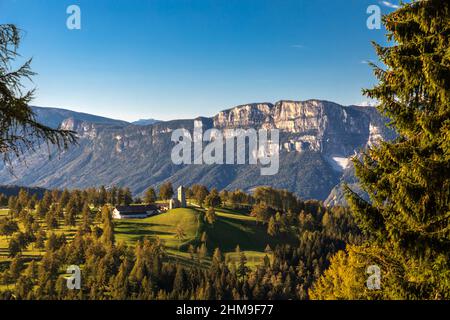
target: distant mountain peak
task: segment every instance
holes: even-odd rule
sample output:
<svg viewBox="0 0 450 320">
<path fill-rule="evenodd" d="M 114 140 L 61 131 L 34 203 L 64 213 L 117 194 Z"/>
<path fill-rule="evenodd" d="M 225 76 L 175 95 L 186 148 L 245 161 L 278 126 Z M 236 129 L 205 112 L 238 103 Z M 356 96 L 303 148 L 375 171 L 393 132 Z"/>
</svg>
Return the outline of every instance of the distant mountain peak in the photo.
<svg viewBox="0 0 450 320">
<path fill-rule="evenodd" d="M 127 126 L 129 123 L 125 121 L 112 119 L 108 118 L 85 113 L 79 112 L 74 111 L 66 109 L 45 107 L 31 106 L 32 111 L 35 113 L 38 122 L 55 129 L 61 126 L 64 121 L 68 119 L 73 119 L 74 121 L 89 122 L 94 124 Z"/>
</svg>

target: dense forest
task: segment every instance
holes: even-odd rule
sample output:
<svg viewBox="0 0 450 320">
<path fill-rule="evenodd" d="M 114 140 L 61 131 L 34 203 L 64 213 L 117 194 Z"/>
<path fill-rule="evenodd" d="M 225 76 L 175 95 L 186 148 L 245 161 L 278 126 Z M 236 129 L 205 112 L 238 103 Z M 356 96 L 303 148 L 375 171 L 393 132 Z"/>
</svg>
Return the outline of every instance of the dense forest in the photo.
<svg viewBox="0 0 450 320">
<path fill-rule="evenodd" d="M 208 248 L 209 264 L 199 263 L 199 255 L 193 253 L 191 265 L 186 266 L 169 260 L 165 251 L 164 243 L 157 238 L 141 240 L 134 248 L 124 243 L 116 243 L 114 235 L 114 223 L 111 217 L 112 204 L 132 203 L 128 190 L 120 188 L 46 192 L 41 200 L 23 190 L 17 196 L 3 197 L 2 204 L 9 206 L 9 214 L 0 221 L 0 234 L 8 239 L 8 250 L 9 262 L 1 265 L 0 282 L 3 287 L 2 298 L 29 299 L 307 299 L 310 286 L 329 265 L 329 258 L 348 243 L 359 244 L 362 238 L 346 208 L 325 208 L 317 201 L 302 202 L 290 193 L 269 188 L 258 188 L 253 197 L 240 191 L 222 192 L 216 199 L 214 189 L 210 193 L 205 187 L 196 185 L 187 192 L 197 204 L 203 197 L 205 204 L 215 198 L 215 206 L 245 207 L 252 208 L 249 214 L 258 216 L 261 222 L 267 225 L 269 233 L 292 233 L 297 238 L 296 245 L 287 244 L 267 249 L 273 257 L 264 259 L 264 263 L 253 270 L 246 265 L 246 256 L 237 249 L 238 263 L 226 261 L 219 248 Z M 69 265 L 82 265 L 83 285 L 80 291 L 67 289 L 65 271 Z M 22 257 L 21 252 L 26 246 L 46 250 L 42 257 Z M 61 231 L 65 227 L 76 228 L 76 233 L 71 240 Z M 153 194 L 152 188 L 147 194 Z M 193 252 L 200 252 L 199 247 Z"/>
<path fill-rule="evenodd" d="M 205 253 L 210 263 L 202 263 L 200 247 L 194 248 L 189 266 L 168 260 L 164 244 L 159 238 L 143 239 L 134 247 L 115 241 L 113 221 L 111 217 L 112 204 L 133 203 L 128 190 L 120 188 L 46 192 L 41 200 L 23 190 L 17 196 L 3 197 L 2 203 L 10 208 L 8 215 L 0 220 L 0 234 L 8 239 L 8 261 L 1 264 L 0 283 L 3 289 L 1 294 L 4 299 L 240 299 L 308 299 L 308 289 L 329 265 L 329 258 L 348 243 L 359 244 L 363 238 L 345 208 L 325 208 L 317 201 L 302 202 L 287 191 L 268 188 L 258 188 L 253 197 L 238 190 L 233 192 L 221 192 L 217 197 L 215 190 L 208 191 L 205 187 L 196 185 L 187 192 L 195 203 L 207 206 L 208 200 L 218 206 L 249 208 L 249 215 L 258 216 L 259 222 L 267 226 L 267 233 L 293 233 L 297 239 L 295 245 L 288 244 L 266 249 L 268 254 L 261 265 L 254 269 L 247 267 L 245 254 L 237 246 L 238 261 L 227 261 L 219 248 L 211 248 Z M 82 266 L 82 287 L 80 291 L 67 289 L 67 280 L 63 277 L 69 265 Z M 43 249 L 44 255 L 32 257 L 22 255 L 23 248 Z M 71 240 L 63 231 L 67 227 L 77 230 Z M 159 199 L 152 198 L 153 189 L 148 189 L 149 201 Z"/>
</svg>

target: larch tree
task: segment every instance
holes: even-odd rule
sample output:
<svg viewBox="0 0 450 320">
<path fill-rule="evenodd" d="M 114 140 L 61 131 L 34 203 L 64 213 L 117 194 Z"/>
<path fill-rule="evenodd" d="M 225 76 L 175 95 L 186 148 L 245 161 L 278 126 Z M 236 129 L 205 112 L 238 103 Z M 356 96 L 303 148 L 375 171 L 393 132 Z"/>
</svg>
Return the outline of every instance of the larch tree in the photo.
<svg viewBox="0 0 450 320">
<path fill-rule="evenodd" d="M 110 209 L 107 205 L 103 206 L 103 207 L 101 211 L 102 215 L 103 223 L 102 227 L 103 231 L 101 239 L 105 245 L 114 245 L 115 241 L 114 230 L 114 223 L 113 223 Z"/>
<path fill-rule="evenodd" d="M 275 220 L 273 216 L 272 216 L 269 221 L 267 229 L 267 233 L 271 236 L 275 236 L 279 234 L 278 233 L 279 229 L 276 221 Z"/>
<path fill-rule="evenodd" d="M 205 218 L 206 222 L 211 225 L 213 225 L 217 219 L 217 216 L 215 211 L 213 207 L 211 207 L 206 211 Z"/>
</svg>

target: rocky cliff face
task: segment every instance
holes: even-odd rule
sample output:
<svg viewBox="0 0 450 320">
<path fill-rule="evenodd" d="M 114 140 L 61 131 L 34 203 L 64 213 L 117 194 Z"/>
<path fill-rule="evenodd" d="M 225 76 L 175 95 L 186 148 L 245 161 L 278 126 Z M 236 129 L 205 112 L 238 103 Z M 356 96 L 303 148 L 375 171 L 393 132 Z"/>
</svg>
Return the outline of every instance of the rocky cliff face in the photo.
<svg viewBox="0 0 450 320">
<path fill-rule="evenodd" d="M 390 139 L 395 134 L 385 127 L 385 120 L 373 108 L 352 106 L 346 107 L 330 102 L 315 100 L 303 101 L 280 101 L 274 104 L 264 103 L 243 105 L 220 112 L 212 118 L 197 118 L 202 122 L 204 130 L 211 128 L 223 129 L 240 128 L 276 128 L 280 130 L 280 170 L 276 176 L 261 176 L 258 167 L 253 165 L 174 165 L 169 155 L 174 144 L 170 140 L 172 131 L 181 127 L 193 131 L 194 120 L 175 120 L 144 126 L 115 121 L 108 123 L 103 117 L 100 122 L 88 121 L 75 117 L 69 117 L 61 122 L 61 127 L 76 131 L 80 137 L 79 144 L 60 154 L 50 149 L 51 161 L 46 150 L 28 155 L 26 165 L 16 163 L 13 177 L 5 167 L 0 167 L 0 184 L 14 184 L 52 188 L 79 188 L 113 184 L 130 187 L 135 194 L 140 194 L 150 185 L 158 185 L 168 180 L 176 184 L 202 183 L 210 187 L 250 190 L 259 185 L 269 185 L 290 190 L 305 198 L 325 199 L 340 181 L 350 158 L 359 150 L 381 139 Z"/>
<path fill-rule="evenodd" d="M 267 103 L 243 105 L 221 112 L 214 117 L 214 126 L 219 128 L 250 127 L 271 129 L 276 128 L 283 132 L 282 148 L 288 152 L 302 152 L 309 151 L 322 153 L 331 159 L 336 158 L 346 158 L 353 155 L 357 149 L 375 143 L 378 139 L 391 138 L 392 134 L 384 126 L 385 122 L 378 113 L 356 106 L 345 107 L 332 102 L 313 100 L 307 101 L 280 101 L 274 104 Z"/>
</svg>

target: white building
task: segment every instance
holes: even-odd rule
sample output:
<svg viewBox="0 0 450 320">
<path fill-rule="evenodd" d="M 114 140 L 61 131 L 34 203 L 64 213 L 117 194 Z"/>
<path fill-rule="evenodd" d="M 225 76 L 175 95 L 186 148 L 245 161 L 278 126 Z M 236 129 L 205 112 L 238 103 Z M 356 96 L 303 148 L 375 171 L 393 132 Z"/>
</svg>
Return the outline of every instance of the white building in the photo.
<svg viewBox="0 0 450 320">
<path fill-rule="evenodd" d="M 163 211 L 158 205 L 132 205 L 128 206 L 118 206 L 114 208 L 112 216 L 115 219 L 140 219 L 148 217 L 159 213 Z"/>
<path fill-rule="evenodd" d="M 182 186 L 180 186 L 177 190 L 177 198 L 174 198 L 169 201 L 169 209 L 181 208 L 185 208 L 187 206 L 186 201 L 185 188 Z"/>
</svg>

